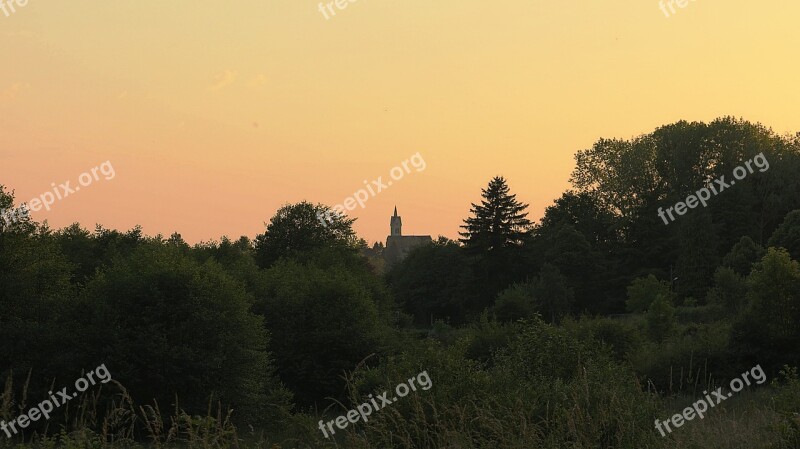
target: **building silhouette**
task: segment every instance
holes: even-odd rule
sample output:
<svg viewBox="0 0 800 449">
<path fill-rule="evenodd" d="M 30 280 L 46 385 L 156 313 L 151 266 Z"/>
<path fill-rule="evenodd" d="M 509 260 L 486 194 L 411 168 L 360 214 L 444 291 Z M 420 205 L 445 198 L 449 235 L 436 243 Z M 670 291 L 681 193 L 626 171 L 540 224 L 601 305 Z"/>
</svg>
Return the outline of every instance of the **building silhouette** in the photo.
<svg viewBox="0 0 800 449">
<path fill-rule="evenodd" d="M 418 236 L 406 236 L 402 235 L 402 221 L 400 216 L 398 215 L 396 205 L 390 221 L 390 234 L 387 238 L 386 245 L 384 252 L 384 259 L 387 265 L 396 263 L 404 259 L 410 251 L 417 247 L 427 244 L 432 243 L 432 239 L 430 235 Z"/>
</svg>

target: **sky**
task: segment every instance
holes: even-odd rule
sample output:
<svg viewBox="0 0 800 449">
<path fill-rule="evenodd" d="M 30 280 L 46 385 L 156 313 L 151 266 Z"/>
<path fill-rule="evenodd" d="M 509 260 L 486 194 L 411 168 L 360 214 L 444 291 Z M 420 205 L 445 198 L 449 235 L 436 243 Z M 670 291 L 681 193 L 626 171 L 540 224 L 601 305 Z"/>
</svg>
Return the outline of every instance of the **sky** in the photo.
<svg viewBox="0 0 800 449">
<path fill-rule="evenodd" d="M 629 139 L 678 120 L 707 121 L 730 115 L 766 125 L 780 134 L 800 132 L 798 64 L 800 2 L 792 1 L 692 0 L 667 17 L 656 0 L 504 0 L 500 2 L 465 0 L 358 0 L 331 11 L 312 0 L 238 0 L 231 2 L 201 0 L 73 1 L 29 0 L 0 17 L 0 183 L 13 190 L 19 203 L 54 190 L 66 196 L 31 216 L 57 229 L 75 223 L 125 230 L 140 224 L 147 235 L 180 233 L 188 243 L 257 235 L 281 205 L 307 200 L 334 206 L 376 180 L 391 181 L 391 170 L 418 154 L 426 168 L 409 170 L 351 212 L 358 235 L 372 242 L 385 240 L 394 206 L 403 218 L 403 234 L 457 237 L 458 228 L 492 177 L 502 174 L 534 220 L 568 188 L 575 154 L 602 138 Z M 100 174 L 82 186 L 79 176 L 105 163 L 113 167 L 113 177 Z"/>
</svg>

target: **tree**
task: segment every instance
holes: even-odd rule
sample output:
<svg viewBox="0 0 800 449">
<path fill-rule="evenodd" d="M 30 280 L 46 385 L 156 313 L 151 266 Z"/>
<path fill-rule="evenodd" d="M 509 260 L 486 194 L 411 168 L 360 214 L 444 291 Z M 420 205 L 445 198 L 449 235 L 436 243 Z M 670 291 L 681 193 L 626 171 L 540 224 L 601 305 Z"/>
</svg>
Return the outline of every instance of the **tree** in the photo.
<svg viewBox="0 0 800 449">
<path fill-rule="evenodd" d="M 583 235 L 592 245 L 607 244 L 615 240 L 614 230 L 615 218 L 611 212 L 600 206 L 597 198 L 586 192 L 567 191 L 553 205 L 547 207 L 541 222 L 536 228 L 537 233 L 546 234 L 548 229 L 556 229 L 564 225 L 570 225 Z"/>
<path fill-rule="evenodd" d="M 800 260 L 800 210 L 794 210 L 786 215 L 785 219 L 772 235 L 768 243 L 769 246 L 780 247 L 787 249 L 791 257 L 796 260 Z"/>
<path fill-rule="evenodd" d="M 23 205 L 15 206 L 13 192 L 6 192 L 4 184 L 0 184 L 0 232 L 6 233 L 13 232 L 30 233 L 35 230 L 35 224 L 30 217 L 28 212 L 27 205 Z"/>
<path fill-rule="evenodd" d="M 626 305 L 628 311 L 636 313 L 648 310 L 653 302 L 660 297 L 664 297 L 670 303 L 673 296 L 668 282 L 660 281 L 652 274 L 644 278 L 638 278 L 632 282 L 628 289 L 628 298 Z"/>
<path fill-rule="evenodd" d="M 74 291 L 70 283 L 70 264 L 53 241 L 51 231 L 46 227 L 34 222 L 27 215 L 7 223 L 0 216 L 0 378 L 4 378 L 13 368 L 15 375 L 26 375 L 30 369 L 36 369 L 36 375 L 30 385 L 30 392 L 47 391 L 45 383 L 63 375 L 65 369 L 71 366 L 72 351 L 69 343 L 74 329 L 64 319 L 74 297 Z M 6 193 L 0 184 L 0 209 L 13 207 L 13 195 Z"/>
<path fill-rule="evenodd" d="M 143 235 L 141 226 L 136 226 L 125 233 L 115 230 L 110 230 L 97 225 L 93 234 L 81 227 L 79 223 L 75 223 L 55 232 L 53 238 L 60 247 L 64 254 L 74 266 L 73 282 L 80 285 L 85 284 L 96 272 L 100 268 L 107 265 L 115 258 L 128 255 L 136 248 L 145 243 L 146 239 Z"/>
<path fill-rule="evenodd" d="M 509 188 L 506 181 L 503 177 L 495 177 L 490 182 L 487 188 L 482 190 L 482 200 L 480 205 L 472 203 L 471 216 L 466 219 L 461 227 L 466 231 L 458 233 L 463 237 L 459 240 L 469 249 L 476 249 L 482 251 L 490 251 L 520 245 L 528 234 L 531 222 L 527 219 L 527 213 L 523 212 L 529 205 L 516 201 L 516 195 L 509 194 Z"/>
<path fill-rule="evenodd" d="M 598 280 L 598 267 L 596 253 L 584 235 L 569 224 L 563 224 L 554 228 L 544 228 L 536 237 L 533 247 L 538 247 L 540 252 L 545 255 L 546 264 L 551 264 L 566 278 L 568 283 L 574 288 L 576 312 L 585 312 L 596 313 L 605 307 L 602 293 L 598 294 L 597 290 Z"/>
<path fill-rule="evenodd" d="M 554 204 L 546 209 L 544 216 L 534 230 L 535 242 L 531 247 L 532 252 L 545 255 L 545 260 L 557 266 L 566 277 L 575 290 L 575 312 L 604 313 L 612 313 L 624 307 L 619 300 L 630 279 L 619 280 L 610 268 L 615 262 L 611 256 L 619 247 L 620 237 L 617 227 L 617 217 L 607 209 L 601 206 L 597 198 L 589 193 L 570 190 L 562 195 Z"/>
<path fill-rule="evenodd" d="M 320 204 L 314 204 L 304 201 L 299 203 L 286 205 L 279 209 L 271 219 L 264 234 L 259 234 L 255 240 L 256 261 L 263 268 L 268 268 L 282 257 L 287 257 L 319 248 L 338 246 L 357 248 L 357 240 L 351 224 L 356 220 L 347 218 L 334 212 L 327 206 Z"/>
<path fill-rule="evenodd" d="M 530 281 L 514 284 L 500 293 L 497 298 L 493 310 L 498 320 L 503 321 L 514 321 L 521 318 L 529 318 L 538 313 L 551 323 L 555 323 L 568 313 L 574 299 L 574 292 L 567 284 L 567 280 L 554 265 L 546 263 L 542 267 L 537 277 Z"/>
<path fill-rule="evenodd" d="M 189 253 L 200 263 L 211 261 L 218 263 L 230 276 L 242 282 L 249 293 L 256 293 L 262 281 L 259 268 L 255 261 L 252 243 L 248 237 L 242 236 L 236 241 L 230 240 L 227 236 L 223 236 L 219 242 L 203 242 L 194 246 Z M 183 244 L 178 244 L 179 248 L 183 248 Z"/>
<path fill-rule="evenodd" d="M 577 194 L 589 195 L 598 206 L 614 215 L 614 235 L 621 243 L 612 249 L 613 260 L 608 261 L 617 267 L 616 272 L 636 276 L 648 273 L 666 277 L 665 267 L 674 266 L 681 281 L 675 287 L 681 294 L 699 297 L 704 294 L 713 270 L 719 265 L 720 251 L 731 247 L 744 235 L 752 236 L 759 244 L 765 240 L 762 236 L 777 228 L 776 217 L 782 217 L 799 203 L 797 173 L 800 168 L 800 140 L 779 136 L 764 126 L 725 116 L 708 124 L 682 121 L 660 127 L 652 132 L 629 140 L 601 139 L 590 148 L 578 153 L 571 181 Z M 746 163 L 753 165 L 754 172 L 724 191 L 681 216 L 672 213 L 677 220 L 664 223 L 658 214 L 679 202 L 687 202 L 687 197 L 722 176 L 730 183 L 733 170 Z M 754 163 L 759 155 L 770 164 Z"/>
<path fill-rule="evenodd" d="M 387 275 L 387 281 L 401 308 L 414 317 L 415 325 L 428 327 L 437 319 L 445 319 L 451 323 L 460 324 L 464 322 L 468 313 L 472 311 L 479 311 L 476 305 L 474 293 L 469 290 L 471 279 L 471 267 L 464 249 L 454 242 L 441 240 L 436 244 L 423 246 L 412 250 L 404 260 L 394 265 Z"/>
<path fill-rule="evenodd" d="M 753 264 L 761 259 L 765 252 L 764 248 L 757 244 L 749 236 L 743 236 L 723 258 L 723 265 L 730 268 L 736 273 L 743 276 L 749 275 Z"/>
<path fill-rule="evenodd" d="M 652 338 L 658 342 L 663 341 L 669 335 L 675 324 L 675 317 L 674 319 L 675 310 L 669 298 L 663 294 L 659 294 L 649 307 L 646 314 L 648 326 L 648 330 Z"/>
<path fill-rule="evenodd" d="M 781 248 L 769 248 L 767 253 L 748 278 L 749 289 L 748 298 L 750 305 L 748 312 L 748 319 L 762 324 L 773 336 L 780 338 L 799 335 L 797 324 L 800 320 L 800 263 L 791 259 L 787 251 Z"/>
<path fill-rule="evenodd" d="M 372 354 L 382 352 L 388 326 L 380 317 L 375 298 L 367 284 L 345 266 L 323 266 L 314 261 L 303 263 L 293 259 L 286 259 L 278 262 L 264 273 L 267 288 L 258 298 L 253 310 L 262 315 L 273 337 L 272 343 L 278 364 L 278 373 L 286 385 L 294 392 L 298 404 L 305 406 L 321 405 L 327 397 L 343 399 L 345 385 L 342 379 L 344 373 L 354 370 L 359 363 Z"/>
<path fill-rule="evenodd" d="M 747 280 L 749 289 L 747 295 L 748 304 L 745 312 L 741 314 L 732 331 L 732 345 L 735 353 L 739 354 L 747 362 L 759 362 L 774 369 L 785 363 L 796 363 L 800 355 L 800 332 L 797 325 L 800 319 L 800 263 L 791 259 L 787 251 L 782 248 L 769 248 L 760 262 L 756 264 Z"/>
<path fill-rule="evenodd" d="M 682 221 L 672 226 L 677 226 L 678 244 L 677 259 L 675 263 L 675 275 L 678 279 L 673 288 L 680 297 L 704 297 L 710 285 L 710 280 L 715 269 L 719 264 L 717 236 L 714 232 L 710 213 L 705 209 L 693 211 L 692 215 L 682 217 Z"/>
<path fill-rule="evenodd" d="M 724 307 L 728 311 L 734 314 L 739 313 L 744 307 L 747 290 L 746 280 L 730 267 L 719 267 L 714 274 L 714 287 L 708 290 L 707 299 L 707 303 L 712 304 L 718 304 Z"/>
<path fill-rule="evenodd" d="M 385 252 L 385 245 L 381 242 L 375 242 L 371 248 L 370 248 L 365 240 L 361 239 L 359 241 L 359 248 L 360 254 L 366 258 L 377 273 L 384 273 L 386 269 L 386 265 L 384 256 Z"/>
<path fill-rule="evenodd" d="M 536 300 L 534 296 L 533 287 L 530 283 L 515 283 L 498 294 L 495 304 L 492 310 L 497 320 L 501 322 L 509 322 L 534 316 L 536 309 Z"/>
<path fill-rule="evenodd" d="M 572 289 L 568 287 L 567 280 L 561 273 L 558 268 L 546 262 L 541 269 L 535 283 L 534 291 L 534 295 L 537 299 L 538 308 L 544 318 L 549 319 L 551 323 L 555 323 L 562 317 L 568 313 L 572 305 L 574 298 L 574 293 Z"/>
<path fill-rule="evenodd" d="M 475 300 L 471 308 L 473 313 L 479 313 L 491 305 L 497 294 L 510 284 L 523 280 L 529 270 L 523 243 L 529 240 L 531 224 L 524 211 L 528 205 L 518 202 L 515 195 L 511 194 L 505 179 L 501 177 L 495 177 L 490 182 L 487 188 L 482 190 L 481 204 L 472 204 L 471 216 L 464 220 L 460 240 L 470 258 L 471 276 L 468 288 Z"/>
<path fill-rule="evenodd" d="M 82 322 L 86 323 L 80 337 L 84 362 L 104 360 L 117 379 L 130 391 L 133 398 L 142 402 L 157 401 L 163 409 L 176 402 L 190 414 L 205 413 L 209 400 L 219 401 L 236 410 L 239 421 L 254 424 L 279 423 L 290 404 L 288 393 L 277 380 L 271 354 L 267 350 L 270 335 L 264 330 L 262 318 L 248 311 L 252 301 L 241 283 L 228 276 L 220 266 L 212 261 L 201 264 L 182 254 L 179 248 L 154 242 L 139 247 L 130 254 L 118 257 L 87 284 L 79 306 Z"/>
</svg>

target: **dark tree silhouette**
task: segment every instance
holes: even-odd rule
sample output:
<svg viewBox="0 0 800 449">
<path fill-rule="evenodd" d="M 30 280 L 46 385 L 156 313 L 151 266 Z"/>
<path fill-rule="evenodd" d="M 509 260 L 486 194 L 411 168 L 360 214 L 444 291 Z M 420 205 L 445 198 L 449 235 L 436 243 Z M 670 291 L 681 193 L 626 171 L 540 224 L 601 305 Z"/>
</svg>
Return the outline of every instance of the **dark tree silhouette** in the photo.
<svg viewBox="0 0 800 449">
<path fill-rule="evenodd" d="M 355 220 L 336 214 L 327 206 L 303 201 L 299 203 L 286 205 L 279 209 L 271 219 L 264 234 L 259 234 L 255 240 L 256 260 L 261 268 L 268 268 L 282 257 L 286 257 L 312 250 L 336 246 L 351 246 L 355 248 L 357 244 L 355 233 L 352 229 L 352 224 Z"/>
<path fill-rule="evenodd" d="M 528 234 L 531 223 L 527 218 L 527 213 L 523 212 L 529 205 L 516 201 L 516 195 L 509 193 L 509 188 L 506 181 L 503 177 L 495 177 L 490 182 L 487 188 L 482 190 L 482 200 L 480 205 L 472 204 L 471 212 L 473 216 L 466 219 L 464 225 L 460 226 L 466 231 L 458 233 L 463 237 L 459 240 L 469 249 L 490 250 L 512 246 L 520 245 Z"/>
</svg>

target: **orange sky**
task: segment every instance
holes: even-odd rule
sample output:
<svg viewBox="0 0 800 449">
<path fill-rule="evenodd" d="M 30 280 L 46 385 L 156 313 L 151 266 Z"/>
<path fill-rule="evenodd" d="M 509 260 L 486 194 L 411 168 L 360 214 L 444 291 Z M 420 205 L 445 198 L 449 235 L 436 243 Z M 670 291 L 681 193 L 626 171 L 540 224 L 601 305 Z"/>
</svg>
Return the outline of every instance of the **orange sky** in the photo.
<svg viewBox="0 0 800 449">
<path fill-rule="evenodd" d="M 629 138 L 680 119 L 708 121 L 725 114 L 759 121 L 781 133 L 800 131 L 798 64 L 800 3 L 790 1 L 696 0 L 667 19 L 655 0 L 579 1 L 506 0 L 499 2 L 440 0 L 358 0 L 326 21 L 314 0 L 240 0 L 228 3 L 208 0 L 62 1 L 31 0 L 7 17 L 0 11 L 0 181 L 16 191 L 17 199 L 26 201 L 69 179 L 74 187 L 80 174 L 109 160 L 117 173 L 113 180 L 100 180 L 32 216 L 59 228 L 76 221 L 91 229 L 95 223 L 124 230 L 140 223 L 148 234 L 180 232 L 188 242 L 257 234 L 280 205 L 305 199 L 335 205 L 373 179 L 389 179 L 389 170 L 419 151 L 428 166 L 422 172 L 413 171 L 354 211 L 357 233 L 370 241 L 385 240 L 393 206 L 402 214 L 405 234 L 457 235 L 459 225 L 491 176 L 504 174 L 519 199 L 530 204 L 533 219 L 567 188 L 574 154 L 602 137 Z"/>
</svg>

